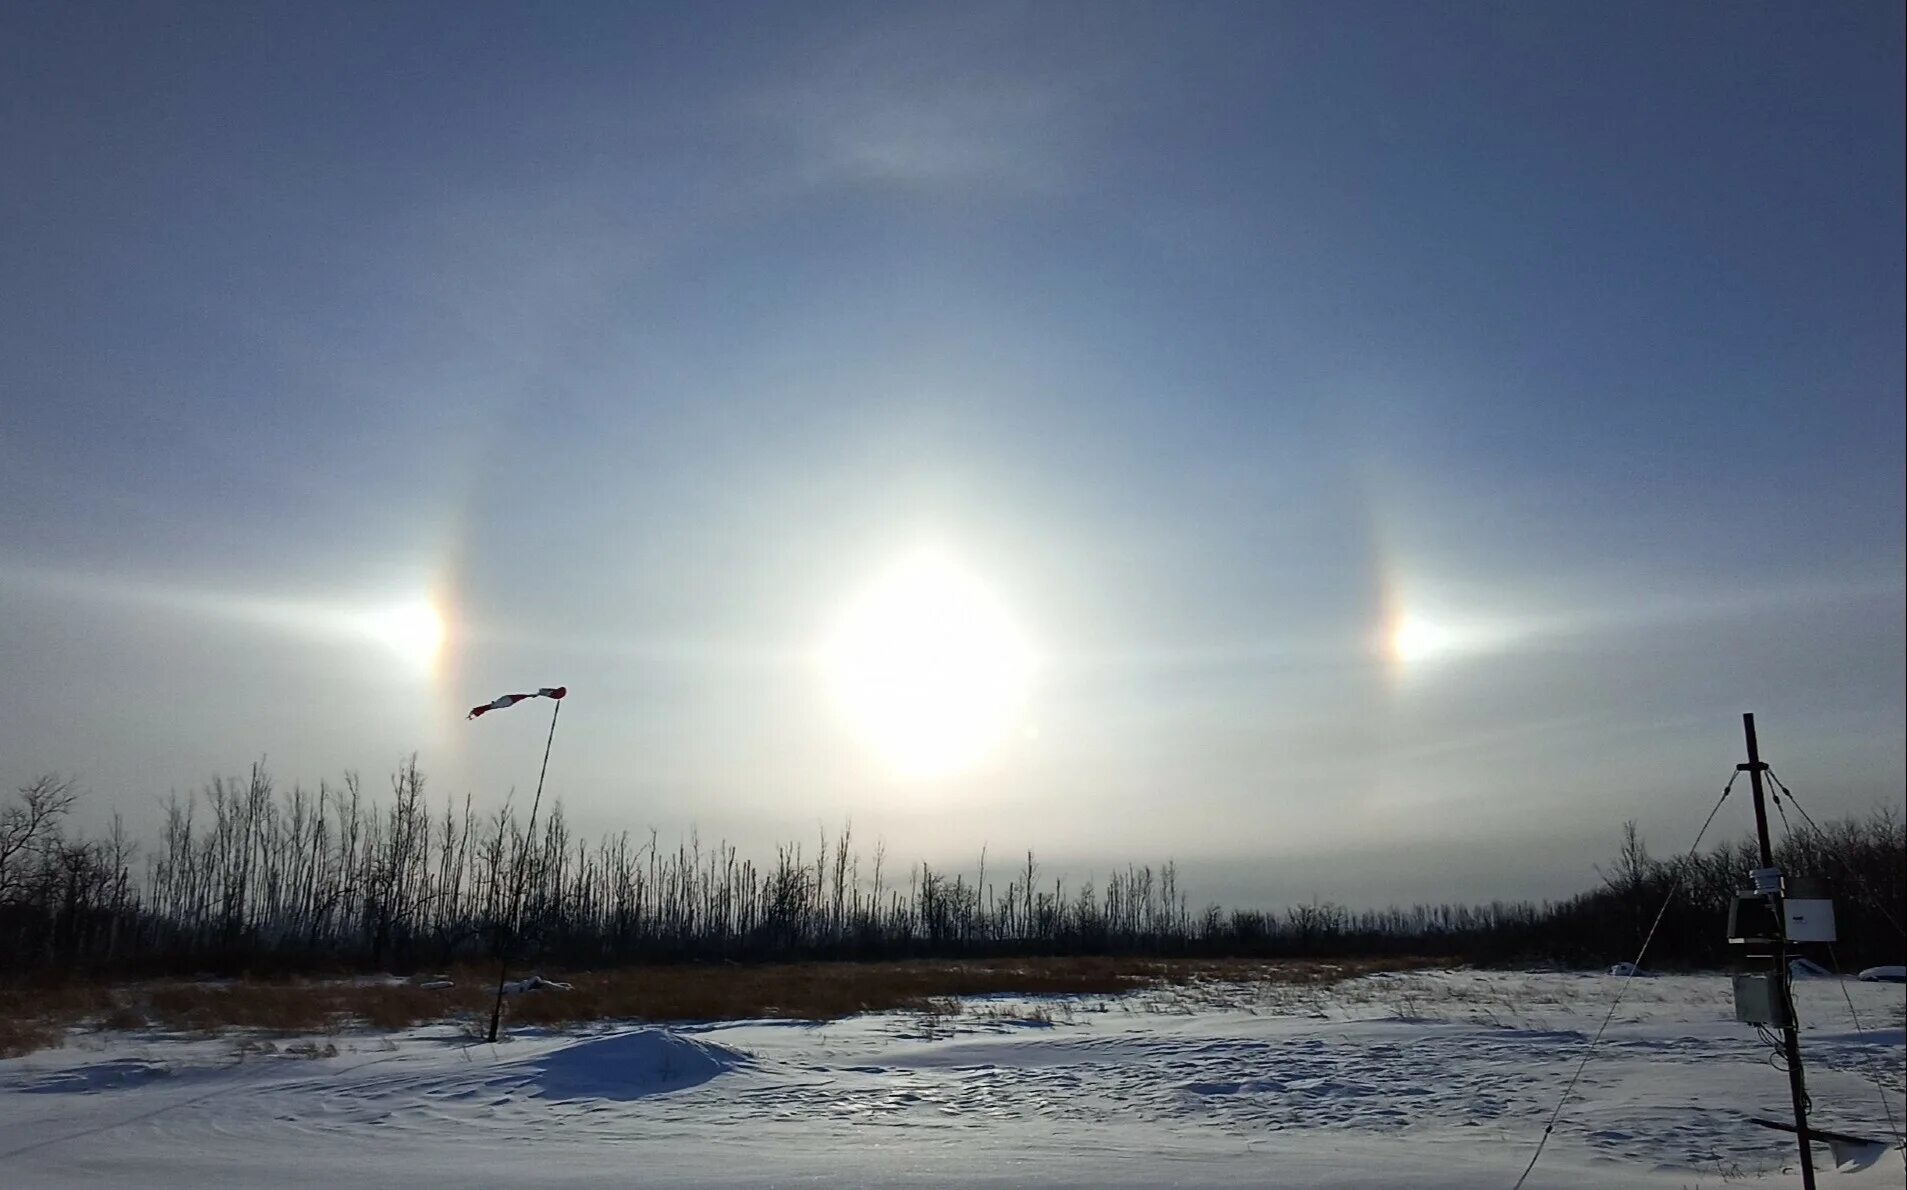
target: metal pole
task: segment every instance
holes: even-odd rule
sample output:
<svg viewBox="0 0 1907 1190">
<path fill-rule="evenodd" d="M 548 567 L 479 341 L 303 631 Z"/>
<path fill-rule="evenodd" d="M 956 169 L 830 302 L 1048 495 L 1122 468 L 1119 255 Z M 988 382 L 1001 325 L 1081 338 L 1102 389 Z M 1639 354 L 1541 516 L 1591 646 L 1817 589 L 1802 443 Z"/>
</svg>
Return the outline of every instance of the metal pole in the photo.
<svg viewBox="0 0 1907 1190">
<path fill-rule="evenodd" d="M 1807 1099 L 1788 967 L 1784 899 L 1778 888 L 1769 898 L 1775 916 L 1776 930 L 1773 977 L 1786 1017 L 1782 1032 L 1800 1159 L 1804 1190 L 1815 1190 L 1816 1185 L 1807 1120 Z M 1756 820 L 1761 867 L 1774 867 L 1764 802 L 1763 774 L 1769 767 L 1760 759 L 1753 713 L 1743 713 L 1743 721 L 1748 761 L 1736 767 L 1749 774 Z"/>
<path fill-rule="evenodd" d="M 503 999 L 511 948 L 516 940 L 525 855 L 533 840 L 534 830 L 558 716 L 563 702 L 559 697 L 555 702 L 533 803 L 532 813 L 513 873 L 510 910 L 507 932 L 501 940 L 499 977 L 488 1034 L 488 1042 L 494 1044 L 498 1039 Z"/>
</svg>

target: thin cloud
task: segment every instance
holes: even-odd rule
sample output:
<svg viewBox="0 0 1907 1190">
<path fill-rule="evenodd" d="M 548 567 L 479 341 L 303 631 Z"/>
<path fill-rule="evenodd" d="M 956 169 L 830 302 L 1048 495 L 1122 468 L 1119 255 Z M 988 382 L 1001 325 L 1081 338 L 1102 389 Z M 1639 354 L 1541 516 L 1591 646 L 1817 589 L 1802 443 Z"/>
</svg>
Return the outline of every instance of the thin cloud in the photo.
<svg viewBox="0 0 1907 1190">
<path fill-rule="evenodd" d="M 1015 69 L 1010 61 L 975 68 L 975 56 L 959 52 L 960 42 L 1011 43 L 1012 31 L 989 28 L 958 30 L 918 28 L 867 35 L 820 62 L 807 62 L 797 77 L 765 86 L 744 106 L 790 146 L 796 157 L 796 171 L 808 184 L 979 185 L 1004 193 L 1041 193 L 1063 189 L 1075 177 L 1120 70 L 1109 60 L 1085 60 L 1074 66 Z"/>
</svg>

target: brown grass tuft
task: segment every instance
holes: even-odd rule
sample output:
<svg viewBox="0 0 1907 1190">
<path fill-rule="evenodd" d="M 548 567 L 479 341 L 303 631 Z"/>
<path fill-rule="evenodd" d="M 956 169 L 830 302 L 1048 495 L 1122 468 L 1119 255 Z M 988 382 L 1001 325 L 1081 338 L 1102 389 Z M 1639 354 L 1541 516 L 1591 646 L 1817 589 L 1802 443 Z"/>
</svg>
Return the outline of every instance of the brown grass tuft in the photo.
<svg viewBox="0 0 1907 1190">
<path fill-rule="evenodd" d="M 37 1050 L 56 1047 L 64 1043 L 63 1030 L 42 1021 L 10 1018 L 0 1018 L 0 1059 L 20 1056 Z"/>
</svg>

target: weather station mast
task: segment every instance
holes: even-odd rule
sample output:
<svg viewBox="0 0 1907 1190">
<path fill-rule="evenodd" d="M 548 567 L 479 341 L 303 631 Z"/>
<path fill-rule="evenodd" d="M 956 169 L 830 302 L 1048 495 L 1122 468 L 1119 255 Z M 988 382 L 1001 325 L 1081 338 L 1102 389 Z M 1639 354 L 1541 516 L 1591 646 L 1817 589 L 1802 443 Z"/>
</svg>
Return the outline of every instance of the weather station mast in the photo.
<svg viewBox="0 0 1907 1190">
<path fill-rule="evenodd" d="M 1734 977 L 1735 1019 L 1761 1029 L 1778 1028 L 1781 1036 L 1781 1051 L 1790 1087 L 1794 1123 L 1790 1126 L 1760 1119 L 1754 1122 L 1796 1134 L 1804 1190 L 1816 1190 L 1811 1143 L 1844 1138 L 1810 1130 L 1807 1120 L 1809 1104 L 1799 1042 L 1799 1026 L 1794 1007 L 1788 947 L 1794 942 L 1832 942 L 1835 938 L 1832 902 L 1824 897 L 1794 894 L 1813 891 L 1788 880 L 1774 862 L 1767 818 L 1764 777 L 1770 766 L 1761 759 L 1753 713 L 1742 714 L 1747 758 L 1736 770 L 1748 773 L 1755 817 L 1760 866 L 1748 873 L 1754 889 L 1738 893 L 1731 908 L 1728 941 L 1741 946 L 1770 946 L 1768 974 L 1739 974 Z M 1749 959 L 1764 957 L 1750 952 Z"/>
</svg>

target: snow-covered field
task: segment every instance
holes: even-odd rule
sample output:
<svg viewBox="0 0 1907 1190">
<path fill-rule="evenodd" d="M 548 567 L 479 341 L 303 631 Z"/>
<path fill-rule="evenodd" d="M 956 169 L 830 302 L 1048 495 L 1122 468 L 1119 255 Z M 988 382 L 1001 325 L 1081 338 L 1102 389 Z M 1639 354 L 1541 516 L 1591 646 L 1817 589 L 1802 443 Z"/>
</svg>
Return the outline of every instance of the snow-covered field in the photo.
<svg viewBox="0 0 1907 1190">
<path fill-rule="evenodd" d="M 1577 1059 L 1621 981 L 1603 975 L 1435 972 L 1366 977 L 1328 988 L 1210 985 L 1119 996 L 965 1000 L 937 1014 L 880 1014 L 833 1023 L 634 1024 L 561 1034 L 521 1033 L 499 1046 L 472 1044 L 459 1026 L 269 1041 L 76 1032 L 65 1047 L 0 1062 L 0 1187 L 206 1187 L 1044 1185 L 1509 1188 L 1523 1169 Z M 1749 1124 L 1749 1115 L 1787 1118 L 1787 1084 L 1751 1028 L 1733 1022 L 1728 979 L 1720 975 L 1636 979 L 1528 1185 L 1550 1187 L 1799 1185 L 1791 1137 Z M 1858 1034 L 1839 983 L 1815 980 L 1797 985 L 1817 1125 L 1883 1137 L 1902 1118 L 1904 989 L 1899 985 L 1847 984 L 1866 1034 Z M 1902 1152 L 1842 1175 L 1819 1149 L 1823 1186 L 1902 1186 Z"/>
</svg>

